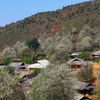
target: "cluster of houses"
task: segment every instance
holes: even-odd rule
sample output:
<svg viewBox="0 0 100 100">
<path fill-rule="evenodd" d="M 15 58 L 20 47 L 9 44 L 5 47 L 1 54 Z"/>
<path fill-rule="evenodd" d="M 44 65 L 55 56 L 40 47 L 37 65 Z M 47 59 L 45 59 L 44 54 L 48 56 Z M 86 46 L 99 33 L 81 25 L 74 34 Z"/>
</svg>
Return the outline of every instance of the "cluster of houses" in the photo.
<svg viewBox="0 0 100 100">
<path fill-rule="evenodd" d="M 13 60 L 8 66 L 12 67 L 14 71 L 14 74 L 18 76 L 19 76 L 20 80 L 19 78 L 19 83 L 17 83 L 21 85 L 23 90 L 26 91 L 28 91 L 30 88 L 32 84 L 32 82 L 37 75 L 33 74 L 31 73 L 33 73 L 35 69 L 39 69 L 46 68 L 49 64 L 50 62 L 49 61 L 45 59 L 41 60 L 37 60 L 37 62 L 32 64 L 26 64 L 22 62 L 21 63 L 21 59 L 13 59 Z M 3 68 L 7 66 L 1 65 L 0 67 Z"/>
<path fill-rule="evenodd" d="M 49 66 L 49 61 L 45 59 L 43 60 L 38 60 L 36 63 L 32 64 L 25 64 L 19 60 L 20 61 L 14 61 L 9 64 L 9 66 L 11 66 L 14 70 L 15 75 L 16 74 L 20 74 L 22 78 L 24 75 L 30 74 L 35 71 L 34 70 L 34 69 L 38 69 L 45 68 L 48 64 Z"/>
<path fill-rule="evenodd" d="M 75 85 L 74 83 L 75 87 L 76 91 L 77 90 L 76 100 L 92 100 L 88 97 L 89 94 L 90 96 L 92 92 L 94 88 L 94 86 L 92 84 L 79 81 L 75 81 Z M 72 71 L 77 71 L 81 68 L 84 67 L 82 66 L 86 64 L 84 63 L 88 63 L 82 59 L 77 58 L 76 55 L 78 53 L 74 53 L 75 55 L 74 54 L 75 58 L 71 59 L 67 62 L 67 64 L 69 67 L 69 69 L 70 67 Z M 86 95 L 87 93 L 88 95 Z M 71 56 L 72 56 L 72 55 L 71 54 Z"/>
<path fill-rule="evenodd" d="M 91 99 L 90 99 L 91 93 L 92 95 L 93 89 L 96 87 L 90 83 L 80 82 L 81 81 L 76 81 L 75 83 L 75 87 L 77 91 L 77 99 L 75 100 L 93 100 Z M 82 65 L 86 65 L 87 61 L 83 59 L 77 58 L 78 55 L 82 53 L 80 52 L 74 52 L 76 53 L 72 53 L 70 56 L 71 58 L 67 63 L 67 64 L 69 67 L 69 69 L 70 67 L 72 71 L 79 71 L 77 70 L 81 68 L 85 66 Z M 100 50 L 98 51 L 94 51 L 96 52 L 91 53 L 92 57 L 92 61 L 93 60 L 97 58 L 100 58 Z"/>
<path fill-rule="evenodd" d="M 80 55 L 79 54 L 83 53 L 81 52 L 75 52 L 76 53 L 72 53 L 70 56 L 71 58 L 67 63 L 70 67 L 72 70 L 76 70 L 80 68 L 82 68 L 83 64 L 84 66 L 86 62 L 87 64 L 87 61 L 85 61 L 82 59 L 76 57 Z M 100 50 L 96 51 L 92 53 L 91 54 L 92 61 L 93 60 L 97 58 L 100 58 Z"/>
<path fill-rule="evenodd" d="M 10 63 L 9 66 L 11 66 L 14 70 L 15 74 L 20 75 L 21 78 L 20 78 L 19 82 L 21 86 L 22 86 L 25 91 L 28 91 L 32 84 L 32 82 L 37 75 L 32 74 L 30 73 L 34 72 L 35 69 L 39 69 L 46 68 L 50 63 L 49 61 L 45 59 L 43 60 L 38 60 L 36 63 L 32 64 L 25 64 L 22 62 L 21 62 L 20 58 L 18 61 L 18 59 L 16 60 L 12 60 L 14 61 Z M 92 99 L 88 98 L 89 97 L 85 95 L 87 94 L 90 94 L 90 96 L 92 92 L 91 91 L 93 90 L 94 86 L 92 84 L 78 81 L 75 82 L 75 87 L 77 91 L 77 100 L 90 100 Z M 82 52 L 74 52 L 76 53 L 72 53 L 70 56 L 71 59 L 67 62 L 67 65 L 70 66 L 68 67 L 72 69 L 72 71 L 76 71 L 81 68 L 83 67 L 83 65 L 87 62 L 82 59 L 76 57 Z M 100 57 L 100 49 L 99 51 L 93 52 L 92 55 L 94 58 Z"/>
</svg>

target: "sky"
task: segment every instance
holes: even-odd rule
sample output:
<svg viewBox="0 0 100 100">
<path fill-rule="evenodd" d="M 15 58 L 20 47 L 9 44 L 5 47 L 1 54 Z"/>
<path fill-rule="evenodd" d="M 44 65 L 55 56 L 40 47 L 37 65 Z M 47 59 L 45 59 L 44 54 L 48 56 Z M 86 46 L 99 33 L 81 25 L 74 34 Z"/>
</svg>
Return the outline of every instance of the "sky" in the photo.
<svg viewBox="0 0 100 100">
<path fill-rule="evenodd" d="M 35 14 L 39 12 L 50 11 L 52 11 L 63 8 L 63 6 L 67 6 L 73 4 L 74 4 L 78 3 L 83 2 L 88 0 L 0 0 L 0 26 L 6 26 L 4 25 L 9 24 L 13 22 L 17 22 L 16 21 L 24 19 L 24 18 Z"/>
</svg>

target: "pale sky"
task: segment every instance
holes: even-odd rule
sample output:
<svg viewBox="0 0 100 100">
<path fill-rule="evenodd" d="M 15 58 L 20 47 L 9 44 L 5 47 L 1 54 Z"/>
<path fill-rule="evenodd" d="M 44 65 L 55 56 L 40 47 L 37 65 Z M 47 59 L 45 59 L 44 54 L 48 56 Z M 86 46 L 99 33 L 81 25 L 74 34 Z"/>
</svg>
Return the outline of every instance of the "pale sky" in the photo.
<svg viewBox="0 0 100 100">
<path fill-rule="evenodd" d="M 49 11 L 53 11 L 59 9 L 60 9 L 64 6 L 68 6 L 69 5 L 78 3 L 86 1 L 89 1 L 87 0 L 0 0 L 0 26 L 5 26 L 6 24 L 10 24 L 12 22 L 16 22 L 16 21 L 24 19 L 24 18 L 35 14 L 39 12 Z"/>
</svg>

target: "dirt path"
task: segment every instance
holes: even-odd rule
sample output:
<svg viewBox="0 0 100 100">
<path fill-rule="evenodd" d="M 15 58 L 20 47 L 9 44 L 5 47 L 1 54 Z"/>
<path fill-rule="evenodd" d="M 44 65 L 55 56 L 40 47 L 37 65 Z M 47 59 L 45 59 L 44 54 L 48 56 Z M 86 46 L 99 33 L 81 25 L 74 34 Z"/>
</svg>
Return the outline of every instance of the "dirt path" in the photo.
<svg viewBox="0 0 100 100">
<path fill-rule="evenodd" d="M 96 79 L 97 77 L 96 71 L 97 73 L 97 71 L 100 67 L 99 63 L 94 62 L 93 67 L 93 75 Z M 97 86 L 98 84 L 98 82 L 96 80 L 93 84 Z"/>
</svg>

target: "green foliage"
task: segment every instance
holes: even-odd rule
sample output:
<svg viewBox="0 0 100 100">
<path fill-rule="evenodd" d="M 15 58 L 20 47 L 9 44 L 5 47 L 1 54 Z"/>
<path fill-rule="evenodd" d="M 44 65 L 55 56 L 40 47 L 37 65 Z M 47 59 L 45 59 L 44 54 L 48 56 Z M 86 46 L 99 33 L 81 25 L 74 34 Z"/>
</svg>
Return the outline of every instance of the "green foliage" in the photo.
<svg viewBox="0 0 100 100">
<path fill-rule="evenodd" d="M 41 69 L 36 68 L 32 74 L 38 75 L 41 71 Z"/>
<path fill-rule="evenodd" d="M 38 55 L 39 54 L 35 53 L 32 58 L 33 63 L 37 62 Z"/>
<path fill-rule="evenodd" d="M 3 61 L 2 65 L 3 63 L 3 65 L 7 65 L 11 63 L 13 61 L 9 58 L 4 58 Z"/>
<path fill-rule="evenodd" d="M 81 53 L 81 55 L 80 53 L 78 57 L 84 59 L 90 59 L 91 58 L 91 54 L 92 53 L 85 51 Z"/>
<path fill-rule="evenodd" d="M 27 52 L 25 52 L 21 59 L 22 61 L 23 62 L 27 64 L 31 64 L 33 62 L 32 59 L 31 53 Z"/>
<path fill-rule="evenodd" d="M 100 91 L 95 94 L 99 97 L 97 98 L 100 99 Z"/>
<path fill-rule="evenodd" d="M 36 51 L 39 47 L 40 45 L 37 38 L 35 36 L 33 39 L 27 40 L 25 44 L 32 50 Z"/>
<path fill-rule="evenodd" d="M 4 71 L 6 71 L 10 74 L 12 74 L 14 71 L 12 67 L 10 66 L 6 66 L 5 68 L 4 66 Z"/>
</svg>

